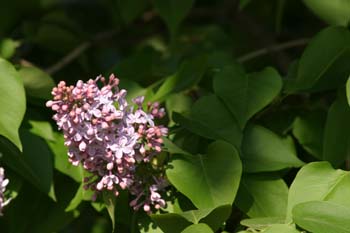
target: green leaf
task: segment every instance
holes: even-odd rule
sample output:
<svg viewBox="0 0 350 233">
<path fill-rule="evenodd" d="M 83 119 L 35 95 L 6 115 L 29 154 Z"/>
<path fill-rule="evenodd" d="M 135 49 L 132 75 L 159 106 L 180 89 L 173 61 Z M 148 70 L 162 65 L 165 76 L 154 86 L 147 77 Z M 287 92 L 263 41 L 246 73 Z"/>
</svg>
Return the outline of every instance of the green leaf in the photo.
<svg viewBox="0 0 350 233">
<path fill-rule="evenodd" d="M 24 87 L 26 91 L 27 96 L 35 98 L 44 99 L 44 100 L 51 99 L 51 91 L 55 84 L 52 78 L 46 73 L 40 69 L 36 67 L 32 66 L 22 66 L 19 70 L 18 72 L 23 81 Z"/>
<path fill-rule="evenodd" d="M 173 112 L 182 113 L 180 114 L 190 111 L 192 104 L 192 99 L 188 96 L 182 93 L 179 93 L 175 94 L 175 93 L 166 98 L 166 99 L 165 105 L 166 103 L 167 114 L 168 114 L 170 119 L 172 120 L 172 114 Z"/>
<path fill-rule="evenodd" d="M 288 192 L 288 188 L 284 181 L 280 178 L 275 176 L 267 175 L 246 175 L 242 177 L 241 182 L 238 193 L 236 198 L 235 203 L 239 208 L 251 218 L 266 217 L 285 217 L 286 212 L 287 208 Z"/>
<path fill-rule="evenodd" d="M 181 213 L 177 213 L 189 221 L 195 224 L 204 223 L 211 227 L 213 231 L 215 231 L 219 229 L 219 228 L 225 221 L 229 216 L 231 212 L 232 206 L 230 205 L 223 205 L 225 206 L 220 206 L 214 209 L 203 209 L 186 211 Z"/>
<path fill-rule="evenodd" d="M 0 147 L 3 154 L 3 160 L 11 169 L 15 171 L 32 184 L 42 192 L 49 195 L 55 201 L 55 197 L 53 189 L 53 162 L 52 155 L 50 151 L 48 146 L 43 139 L 35 135 L 24 129 L 20 131 L 21 138 L 23 145 L 23 152 L 22 154 L 11 144 L 2 139 Z"/>
<path fill-rule="evenodd" d="M 270 226 L 264 231 L 262 232 L 267 233 L 297 233 L 301 233 L 297 230 L 296 230 L 295 226 L 284 224 L 275 224 Z"/>
<path fill-rule="evenodd" d="M 282 87 L 282 81 L 280 76 L 276 70 L 269 67 L 257 73 L 246 74 L 242 67 L 238 65 L 227 66 L 214 77 L 214 89 L 216 94 L 221 98 L 228 108 L 237 119 L 242 130 L 246 123 L 251 117 L 270 103 L 279 93 Z"/>
<path fill-rule="evenodd" d="M 275 217 L 267 217 L 263 218 L 259 218 L 245 219 L 240 222 L 241 225 L 254 229 L 259 230 L 263 230 L 272 225 L 277 224 L 281 224 L 285 222 L 285 218 Z"/>
<path fill-rule="evenodd" d="M 142 12 L 146 9 L 147 5 L 147 1 L 131 0 L 117 0 L 120 11 L 120 14 L 124 21 L 128 24 L 132 22 L 134 20 L 139 16 L 140 16 Z"/>
<path fill-rule="evenodd" d="M 46 121 L 42 121 L 30 120 L 28 121 L 31 127 L 29 130 L 32 133 L 36 135 L 41 137 L 46 140 L 53 141 L 55 140 L 54 132 L 53 131 L 50 123 Z"/>
<path fill-rule="evenodd" d="M 323 149 L 323 138 L 326 119 L 326 115 L 324 111 L 313 111 L 301 116 L 298 116 L 295 120 L 293 124 L 293 134 L 298 141 L 303 147 L 309 153 L 317 158 L 322 159 Z"/>
<path fill-rule="evenodd" d="M 84 183 L 81 183 L 81 184 L 78 189 L 75 195 L 68 205 L 65 209 L 66 212 L 72 211 L 78 207 L 80 203 L 84 200 L 88 201 L 92 200 L 93 191 L 89 189 L 87 190 L 84 189 Z"/>
<path fill-rule="evenodd" d="M 11 64 L 4 59 L 0 58 L 0 107 L 1 111 L 0 116 L 0 134 L 7 138 L 13 143 L 22 151 L 22 145 L 19 137 L 18 130 L 23 118 L 25 112 L 26 106 L 25 92 L 23 86 L 23 84 L 17 72 Z"/>
<path fill-rule="evenodd" d="M 346 83 L 346 93 L 348 105 L 350 106 L 350 75 Z"/>
<path fill-rule="evenodd" d="M 153 95 L 153 91 L 151 89 L 147 89 L 142 87 L 137 83 L 134 81 L 126 79 L 122 79 L 121 78 L 119 87 L 123 89 L 127 90 L 127 97 L 126 95 L 127 101 L 131 103 L 132 99 L 137 97 L 140 96 L 144 96 L 145 98 L 145 102 L 149 100 Z"/>
<path fill-rule="evenodd" d="M 114 232 L 116 223 L 115 216 L 116 198 L 113 193 L 106 191 L 104 191 L 103 194 L 103 198 L 105 205 L 107 209 L 107 211 L 111 220 L 112 226 L 112 233 Z"/>
<path fill-rule="evenodd" d="M 300 160 L 299 160 L 294 149 L 294 145 L 288 146 L 285 141 L 277 135 L 271 131 L 261 126 L 256 125 L 252 125 L 246 129 L 243 140 L 242 145 L 242 152 L 241 157 L 243 165 L 243 170 L 246 172 L 254 172 L 275 171 L 280 170 L 285 168 L 296 167 L 301 167 L 304 163 Z"/>
<path fill-rule="evenodd" d="M 191 225 L 191 222 L 187 221 L 185 218 L 178 214 L 170 213 L 166 214 L 155 214 L 151 215 L 151 217 L 162 230 L 163 231 L 167 233 L 180 233 L 187 227 Z"/>
<path fill-rule="evenodd" d="M 344 93 L 339 93 L 338 97 L 329 109 L 327 117 L 324 135 L 323 148 L 323 154 L 322 159 L 329 161 L 335 166 L 341 165 L 350 153 L 350 109 L 347 103 Z"/>
<path fill-rule="evenodd" d="M 223 141 L 217 141 L 209 145 L 206 156 L 201 154 L 192 156 L 186 155 L 179 155 L 173 158 L 173 161 L 170 163 L 173 168 L 167 170 L 167 175 L 170 181 L 178 190 L 189 198 L 197 208 L 210 209 L 214 209 L 219 206 L 228 204 L 232 204 L 236 194 L 239 185 L 242 169 L 238 153 L 233 146 Z"/>
<path fill-rule="evenodd" d="M 54 155 L 54 163 L 55 169 L 68 176 L 80 183 L 83 179 L 83 173 L 84 175 L 83 169 L 81 166 L 75 167 L 77 166 L 74 166 L 68 161 L 67 148 L 64 144 L 64 139 L 62 134 L 58 133 L 54 133 L 54 136 L 55 140 L 53 141 L 47 141 L 49 146 L 51 150 Z"/>
<path fill-rule="evenodd" d="M 287 92 L 293 92 L 311 89 L 315 91 L 319 91 L 334 88 L 344 83 L 349 75 L 350 71 L 350 66 L 348 66 L 348 61 L 350 58 L 350 32 L 346 28 L 338 27 L 329 27 L 318 33 L 309 43 L 298 63 L 297 70 L 293 73 L 297 76 L 286 84 Z"/>
<path fill-rule="evenodd" d="M 138 226 L 140 233 L 164 233 L 155 223 L 149 216 L 145 214 L 146 215 L 140 215 L 143 217 L 138 217 Z"/>
<path fill-rule="evenodd" d="M 13 39 L 6 38 L 1 40 L 0 41 L 0 57 L 5 58 L 3 59 L 8 59 L 12 57 L 15 53 L 16 49 L 20 44 L 20 42 L 12 40 Z"/>
<path fill-rule="evenodd" d="M 203 223 L 208 225 L 214 231 L 218 230 L 230 215 L 232 207 L 231 205 L 223 205 L 225 206 L 220 206 L 214 209 L 206 209 L 192 210 L 183 212 L 173 213 L 159 214 L 162 216 L 156 215 L 152 215 L 152 218 L 155 218 L 157 223 L 161 226 L 166 226 L 166 221 L 171 218 L 175 220 L 172 220 L 180 223 L 182 230 L 187 226 L 191 224 L 183 221 L 185 220 L 194 224 L 198 224 Z M 166 228 L 162 227 L 165 232 L 168 232 Z M 181 223 L 185 223 L 182 226 Z"/>
<path fill-rule="evenodd" d="M 31 171 L 36 178 L 35 185 L 43 192 L 48 194 L 48 193 L 52 192 L 53 176 L 53 159 L 52 154 L 48 146 L 43 139 L 27 131 L 23 130 L 21 133 L 21 138 L 23 145 L 23 157 L 26 163 L 30 168 Z"/>
<path fill-rule="evenodd" d="M 211 228 L 213 231 L 217 231 L 225 222 L 229 217 L 231 213 L 232 209 L 232 206 L 230 205 L 226 205 L 218 207 L 211 212 L 206 216 L 199 221 L 202 223 L 204 223 L 211 227 Z"/>
<path fill-rule="evenodd" d="M 334 0 L 330 1 L 326 0 L 304 0 L 304 2 L 315 14 L 328 23 L 332 25 L 340 25 L 345 26 L 349 25 L 350 21 L 350 2 L 347 0 Z"/>
<path fill-rule="evenodd" d="M 189 153 L 183 150 L 175 144 L 170 140 L 167 138 L 163 138 L 164 144 L 164 150 L 172 154 L 177 154 L 190 155 Z"/>
<path fill-rule="evenodd" d="M 36 233 L 59 232 L 63 228 L 70 222 L 79 215 L 79 212 L 76 210 L 69 213 L 64 212 L 64 208 L 63 203 L 59 201 L 55 202 L 48 198 L 32 186 L 25 183 L 20 193 L 16 199 L 11 203 L 11 208 L 7 209 L 10 211 L 5 214 L 9 214 L 10 224 L 10 230 L 5 232 L 14 233 Z M 20 220 L 21 224 L 17 224 Z"/>
<path fill-rule="evenodd" d="M 201 56 L 182 63 L 178 71 L 174 74 L 166 78 L 164 82 L 153 97 L 152 100 L 163 101 L 169 94 L 173 93 L 177 93 L 192 87 L 197 84 L 205 73 L 207 67 L 207 63 L 206 58 Z"/>
<path fill-rule="evenodd" d="M 296 205 L 293 209 L 293 220 L 300 226 L 308 231 L 318 233 L 350 233 L 350 208 L 337 204 L 331 202 L 323 201 L 311 201 Z"/>
<path fill-rule="evenodd" d="M 189 12 L 192 7 L 193 3 L 194 5 L 194 0 L 154 0 L 155 7 L 158 12 L 160 16 L 165 22 L 171 33 L 171 35 L 174 35 L 178 29 L 179 26 Z"/>
<path fill-rule="evenodd" d="M 287 213 L 287 222 L 291 221 L 292 217 L 292 210 L 294 206 L 300 203 L 311 201 L 320 201 L 325 200 L 344 205 L 350 208 L 350 200 L 348 197 L 350 194 L 350 172 L 341 170 L 336 170 L 327 162 L 314 162 L 308 164 L 301 168 L 291 186 L 289 191 Z"/>
<path fill-rule="evenodd" d="M 242 133 L 235 118 L 233 117 L 220 100 L 214 95 L 209 95 L 201 98 L 193 105 L 191 113 L 189 117 L 185 117 L 179 114 L 173 113 L 174 120 L 182 126 L 195 133 L 203 137 L 211 139 L 217 139 L 224 140 L 236 146 L 237 148 L 240 147 L 242 138 Z"/>
<path fill-rule="evenodd" d="M 200 233 L 198 232 L 203 233 L 214 233 L 208 225 L 201 223 L 197 224 L 194 224 L 188 227 L 184 230 L 183 229 L 182 233 Z"/>
</svg>

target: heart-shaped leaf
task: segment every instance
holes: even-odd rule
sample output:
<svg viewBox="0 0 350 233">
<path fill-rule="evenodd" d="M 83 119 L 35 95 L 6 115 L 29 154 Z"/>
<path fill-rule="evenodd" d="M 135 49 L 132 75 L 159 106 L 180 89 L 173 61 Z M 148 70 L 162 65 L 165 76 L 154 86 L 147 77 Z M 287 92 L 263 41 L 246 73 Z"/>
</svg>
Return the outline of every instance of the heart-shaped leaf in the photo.
<svg viewBox="0 0 350 233">
<path fill-rule="evenodd" d="M 233 203 L 239 185 L 242 169 L 237 150 L 230 144 L 223 141 L 217 141 L 209 145 L 206 155 L 177 155 L 171 163 L 172 169 L 167 169 L 167 175 L 170 181 L 176 188 L 190 199 L 198 209 L 213 209 L 219 206 Z"/>
<path fill-rule="evenodd" d="M 268 175 L 243 175 L 241 181 L 238 193 L 236 198 L 235 203 L 239 208 L 251 218 L 266 217 L 278 217 L 285 218 L 286 211 L 287 207 L 288 193 L 288 188 L 284 181 L 280 178 L 276 176 Z"/>
<path fill-rule="evenodd" d="M 294 167 L 299 167 L 304 164 L 296 155 L 294 145 L 290 146 L 289 142 L 284 140 L 277 135 L 271 131 L 261 126 L 255 125 L 246 128 L 242 144 L 242 152 L 241 157 L 244 171 L 249 172 L 278 171 L 285 168 Z"/>
<path fill-rule="evenodd" d="M 214 77 L 214 88 L 215 92 L 224 102 L 230 111 L 231 111 L 238 121 L 242 130 L 246 123 L 251 117 L 270 103 L 279 93 L 282 87 L 282 81 L 280 76 L 276 70 L 272 68 L 266 68 L 260 72 L 256 73 L 246 74 L 242 67 L 238 65 L 231 66 L 227 66 Z"/>
<path fill-rule="evenodd" d="M 189 130 L 203 137 L 213 139 L 217 139 L 224 140 L 234 145 L 238 148 L 241 145 L 242 133 L 235 118 L 227 109 L 221 101 L 214 95 L 209 95 L 201 98 L 193 105 L 191 113 L 189 117 L 185 117 L 179 114 L 174 113 L 173 116 L 174 120 Z"/>
</svg>

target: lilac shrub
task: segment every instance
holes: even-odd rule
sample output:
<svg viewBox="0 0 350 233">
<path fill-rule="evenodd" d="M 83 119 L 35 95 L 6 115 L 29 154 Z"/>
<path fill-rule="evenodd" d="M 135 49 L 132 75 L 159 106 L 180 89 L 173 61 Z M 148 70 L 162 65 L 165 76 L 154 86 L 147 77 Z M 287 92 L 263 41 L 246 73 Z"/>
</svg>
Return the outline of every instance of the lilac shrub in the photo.
<svg viewBox="0 0 350 233">
<path fill-rule="evenodd" d="M 56 112 L 53 118 L 64 135 L 65 144 L 68 148 L 68 160 L 75 166 L 81 165 L 92 175 L 84 178 L 84 188 L 94 190 L 94 200 L 101 191 L 113 192 L 117 197 L 120 190 L 128 190 L 135 198 L 129 204 L 136 210 L 142 208 L 145 212 L 149 213 L 154 209 L 165 207 L 165 202 L 162 196 L 168 184 L 164 176 L 164 168 L 156 167 L 152 164 L 153 159 L 162 151 L 162 137 L 167 135 L 167 128 L 161 125 L 156 125 L 155 120 L 164 117 L 165 113 L 164 109 L 159 107 L 159 103 L 149 103 L 144 107 L 144 97 L 138 97 L 133 100 L 134 104 L 130 106 L 126 100 L 126 90 L 118 88 L 119 80 L 112 74 L 107 82 L 101 75 L 94 80 L 90 80 L 85 83 L 79 80 L 75 86 L 67 86 L 63 80 L 52 90 L 53 100 L 48 101 L 46 105 Z M 98 83 L 102 83 L 103 87 L 99 88 Z"/>
<path fill-rule="evenodd" d="M 10 199 L 8 199 L 6 200 L 5 196 L 6 186 L 8 185 L 9 181 L 9 180 L 5 178 L 5 171 L 1 166 L 0 168 L 0 217 L 2 214 L 3 208 L 9 203 Z"/>
</svg>

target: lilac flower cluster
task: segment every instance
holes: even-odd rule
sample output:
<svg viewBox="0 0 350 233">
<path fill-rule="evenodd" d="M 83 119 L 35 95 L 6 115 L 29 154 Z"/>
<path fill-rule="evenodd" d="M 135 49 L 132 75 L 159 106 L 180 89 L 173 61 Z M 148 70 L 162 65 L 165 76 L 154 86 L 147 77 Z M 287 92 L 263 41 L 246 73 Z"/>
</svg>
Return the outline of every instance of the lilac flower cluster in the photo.
<svg viewBox="0 0 350 233">
<path fill-rule="evenodd" d="M 90 172 L 92 176 L 84 178 L 85 188 L 94 190 L 96 195 L 103 190 L 108 190 L 118 196 L 120 190 L 128 189 L 136 198 L 129 204 L 136 210 L 142 208 L 149 213 L 154 208 L 158 209 L 165 206 L 165 202 L 161 196 L 167 183 L 161 170 L 151 165 L 152 159 L 162 151 L 162 137 L 167 135 L 167 128 L 154 123 L 154 119 L 161 118 L 165 115 L 164 109 L 160 108 L 158 103 L 150 103 L 143 107 L 144 97 L 134 98 L 135 109 L 126 102 L 126 90 L 119 89 L 119 80 L 112 74 L 107 82 L 103 76 L 85 82 L 79 80 L 75 86 L 68 86 L 62 81 L 52 90 L 53 100 L 48 101 L 46 105 L 57 113 L 52 117 L 64 134 L 65 144 L 68 148 L 69 161 L 75 166 L 82 164 L 83 168 Z M 103 84 L 102 88 L 97 87 L 99 82 Z"/>
<path fill-rule="evenodd" d="M 4 169 L 1 166 L 0 169 L 0 216 L 2 215 L 2 211 L 5 206 L 9 203 L 10 199 L 6 200 L 4 194 L 6 190 L 6 186 L 8 185 L 9 181 L 8 179 L 5 179 Z"/>
</svg>

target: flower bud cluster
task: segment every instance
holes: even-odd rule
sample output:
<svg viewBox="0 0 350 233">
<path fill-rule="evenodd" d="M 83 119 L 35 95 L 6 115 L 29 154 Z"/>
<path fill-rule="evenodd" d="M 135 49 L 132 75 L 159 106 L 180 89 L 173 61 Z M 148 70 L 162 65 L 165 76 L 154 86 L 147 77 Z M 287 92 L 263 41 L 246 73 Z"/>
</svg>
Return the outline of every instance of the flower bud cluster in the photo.
<svg viewBox="0 0 350 233">
<path fill-rule="evenodd" d="M 162 137 L 167 135 L 167 128 L 154 124 L 154 119 L 161 118 L 165 115 L 164 109 L 159 108 L 159 103 L 150 103 L 143 109 L 143 97 L 139 97 L 134 100 L 137 108 L 135 109 L 126 102 L 126 90 L 119 89 L 119 80 L 112 74 L 107 82 L 103 76 L 85 82 L 79 80 L 75 86 L 68 86 L 62 81 L 52 90 L 53 100 L 48 101 L 46 105 L 57 113 L 52 117 L 64 134 L 65 144 L 68 148 L 69 161 L 75 166 L 82 165 L 92 176 L 84 178 L 85 188 L 94 190 L 96 194 L 105 190 L 112 192 L 117 196 L 120 190 L 128 189 L 136 198 L 129 204 L 136 210 L 142 206 L 147 213 L 153 208 L 165 207 L 165 203 L 160 194 L 167 185 L 163 173 L 157 172 L 151 175 L 140 174 L 139 170 L 146 170 L 152 173 L 149 169 L 140 169 L 139 167 L 151 168 L 150 164 L 154 156 L 158 155 L 162 149 Z M 99 88 L 98 83 L 102 83 L 103 87 Z"/>
<path fill-rule="evenodd" d="M 6 186 L 8 185 L 9 181 L 8 179 L 5 179 L 4 169 L 1 166 L 0 168 L 0 216 L 2 215 L 2 211 L 5 206 L 9 203 L 10 199 L 6 200 L 5 196 Z"/>
</svg>

